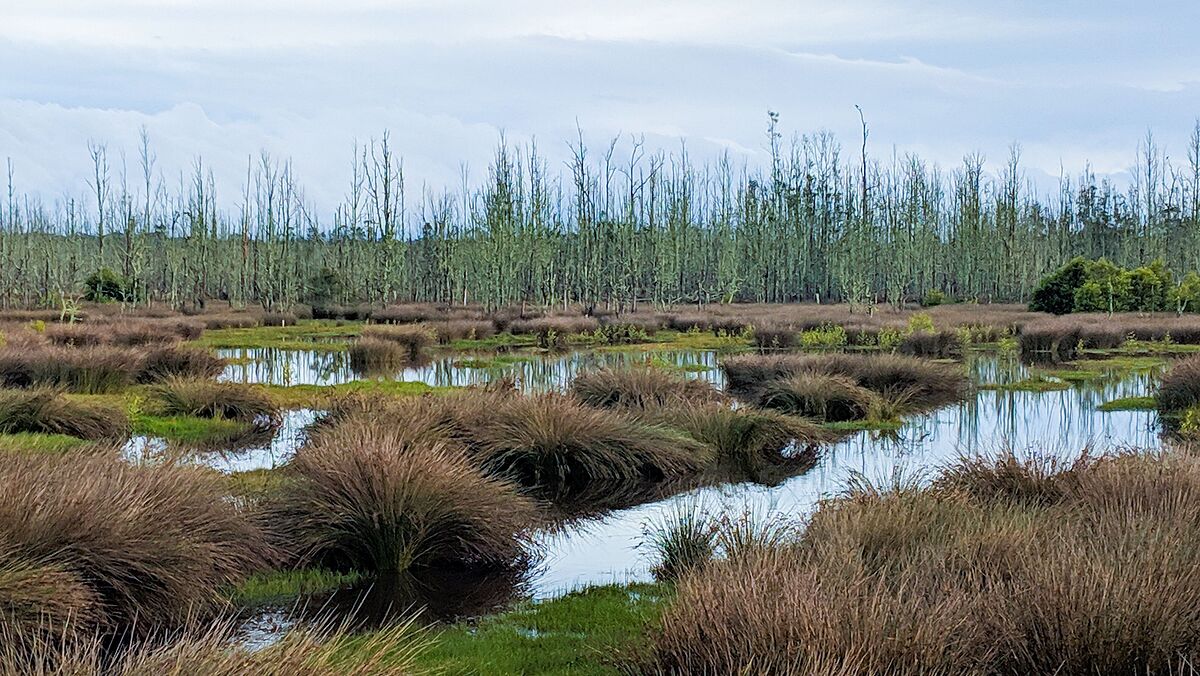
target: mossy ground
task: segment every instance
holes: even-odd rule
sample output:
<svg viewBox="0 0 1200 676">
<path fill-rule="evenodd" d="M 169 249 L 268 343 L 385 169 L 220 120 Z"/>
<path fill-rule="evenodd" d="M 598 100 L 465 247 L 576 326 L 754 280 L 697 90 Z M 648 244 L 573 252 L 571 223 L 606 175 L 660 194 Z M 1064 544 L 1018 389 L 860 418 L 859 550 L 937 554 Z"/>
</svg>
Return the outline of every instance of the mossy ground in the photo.
<svg viewBox="0 0 1200 676">
<path fill-rule="evenodd" d="M 1106 412 L 1119 411 L 1150 410 L 1155 410 L 1157 406 L 1156 399 L 1152 396 L 1136 396 L 1120 398 L 1106 402 L 1098 406 L 1097 410 Z"/>
<path fill-rule="evenodd" d="M 421 666 L 447 674 L 620 674 L 619 660 L 630 658 L 644 647 L 648 633 L 657 624 L 662 607 L 672 594 L 669 586 L 660 584 L 631 584 L 592 587 L 547 601 L 522 603 L 510 611 L 469 623 L 457 624 L 431 631 L 432 647 L 420 657 Z"/>
</svg>

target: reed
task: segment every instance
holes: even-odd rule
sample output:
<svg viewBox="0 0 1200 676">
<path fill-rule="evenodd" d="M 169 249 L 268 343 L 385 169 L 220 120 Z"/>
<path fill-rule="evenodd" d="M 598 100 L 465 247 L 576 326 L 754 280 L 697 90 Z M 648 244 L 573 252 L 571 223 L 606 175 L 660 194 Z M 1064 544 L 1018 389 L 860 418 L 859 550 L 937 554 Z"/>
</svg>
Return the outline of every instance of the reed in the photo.
<svg viewBox="0 0 1200 676">
<path fill-rule="evenodd" d="M 362 335 L 363 340 L 389 342 L 404 348 L 407 359 L 413 360 L 419 358 L 429 346 L 435 342 L 437 338 L 434 330 L 427 326 L 421 325 L 389 326 L 385 325 L 373 325 L 365 328 Z"/>
</svg>

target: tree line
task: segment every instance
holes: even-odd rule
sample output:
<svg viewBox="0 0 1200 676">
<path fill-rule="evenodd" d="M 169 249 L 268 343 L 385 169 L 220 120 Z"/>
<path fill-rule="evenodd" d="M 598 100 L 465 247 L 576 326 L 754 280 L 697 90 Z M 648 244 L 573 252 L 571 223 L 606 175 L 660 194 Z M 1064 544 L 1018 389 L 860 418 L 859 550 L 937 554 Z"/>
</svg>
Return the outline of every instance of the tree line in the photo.
<svg viewBox="0 0 1200 676">
<path fill-rule="evenodd" d="M 765 134 L 770 157 L 764 166 L 739 165 L 727 155 L 701 163 L 680 152 L 649 151 L 639 139 L 594 148 L 578 140 L 565 167 L 552 166 L 534 144 L 514 146 L 501 137 L 483 182 L 443 191 L 407 191 L 402 162 L 388 135 L 355 147 L 345 195 L 331 214 L 321 214 L 308 200 L 289 162 L 263 154 L 249 161 L 241 195 L 217 197 L 213 175 L 199 158 L 174 181 L 167 181 L 144 130 L 134 165 L 113 161 L 105 145 L 90 144 L 91 176 L 85 196 L 48 201 L 16 191 L 15 167 L 8 162 L 7 196 L 0 212 L 0 304 L 6 307 L 52 305 L 80 296 L 101 281 L 126 302 L 163 301 L 183 308 L 219 299 L 238 305 L 336 304 L 422 302 L 547 305 L 577 303 L 615 308 L 684 303 L 842 301 L 861 306 L 900 303 L 932 293 L 981 302 L 1028 301 L 1042 277 L 1078 255 L 1133 268 L 1158 259 L 1180 279 L 1200 268 L 1200 123 L 1193 129 L 1184 163 L 1172 162 L 1150 134 L 1139 144 L 1132 182 L 1122 187 L 1085 169 L 1077 177 L 1062 176 L 1053 194 L 1041 194 L 1021 168 L 1019 147 L 993 172 L 979 155 L 967 155 L 959 166 L 946 170 L 913 154 L 869 156 L 865 123 L 861 148 L 848 153 L 830 133 L 801 134 L 785 141 L 773 112 Z"/>
</svg>

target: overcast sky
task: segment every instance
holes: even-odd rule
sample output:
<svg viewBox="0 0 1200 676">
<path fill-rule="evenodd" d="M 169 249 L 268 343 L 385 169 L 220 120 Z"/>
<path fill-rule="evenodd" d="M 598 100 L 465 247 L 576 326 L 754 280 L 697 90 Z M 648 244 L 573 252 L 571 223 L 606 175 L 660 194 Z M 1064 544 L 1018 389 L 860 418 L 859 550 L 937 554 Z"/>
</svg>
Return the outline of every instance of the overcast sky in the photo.
<svg viewBox="0 0 1200 676">
<path fill-rule="evenodd" d="M 1200 3 L 1178 0 L 1149 3 L 1068 0 L 960 1 L 876 0 L 604 1 L 322 0 L 0 0 L 0 156 L 13 159 L 18 189 L 53 196 L 86 190 L 88 140 L 106 143 L 116 163 L 123 148 L 133 167 L 139 129 L 147 127 L 163 170 L 172 179 L 198 155 L 214 170 L 227 203 L 235 203 L 248 156 L 263 150 L 291 159 L 310 200 L 327 209 L 345 193 L 353 144 L 388 131 L 403 156 L 410 185 L 456 186 L 464 164 L 481 177 L 501 131 L 518 143 L 533 138 L 552 160 L 564 159 L 578 123 L 590 140 L 639 133 L 650 145 L 676 149 L 683 138 L 692 156 L 710 156 L 724 148 L 754 164 L 763 161 L 767 110 L 778 110 L 786 133 L 831 129 L 847 144 L 856 144 L 858 103 L 871 125 L 871 151 L 879 157 L 912 150 L 949 168 L 969 151 L 981 151 L 997 168 L 1017 141 L 1030 177 L 1078 172 L 1088 161 L 1098 173 L 1118 173 L 1129 167 L 1148 128 L 1179 161 L 1200 106 Z"/>
</svg>

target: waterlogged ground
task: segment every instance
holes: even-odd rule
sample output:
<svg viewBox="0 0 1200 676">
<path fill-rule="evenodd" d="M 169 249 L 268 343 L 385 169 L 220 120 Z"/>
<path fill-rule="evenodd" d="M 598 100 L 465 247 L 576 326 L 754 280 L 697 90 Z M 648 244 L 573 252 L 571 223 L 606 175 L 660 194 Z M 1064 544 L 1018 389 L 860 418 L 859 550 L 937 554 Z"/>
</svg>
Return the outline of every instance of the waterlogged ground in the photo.
<svg viewBox="0 0 1200 676">
<path fill-rule="evenodd" d="M 457 580 L 369 582 L 330 601 L 331 607 L 358 607 L 379 615 L 396 606 L 427 605 L 436 616 L 454 617 L 488 611 L 515 595 L 548 598 L 590 584 L 649 580 L 649 562 L 638 546 L 646 527 L 683 506 L 699 505 L 709 510 L 760 515 L 780 513 L 803 519 L 821 498 L 838 494 L 855 472 L 875 481 L 887 481 L 896 476 L 921 477 L 963 453 L 1006 445 L 1019 452 L 1053 452 L 1070 458 L 1088 447 L 1100 451 L 1129 446 L 1153 448 L 1160 444 L 1155 413 L 1143 410 L 1102 412 L 1098 407 L 1111 400 L 1149 395 L 1160 368 L 1149 366 L 1131 370 L 1129 363 L 1095 361 L 1076 374 L 1023 366 L 1013 354 L 971 353 L 964 362 L 978 391 L 967 401 L 907 420 L 898 431 L 860 432 L 825 450 L 814 469 L 773 487 L 746 482 L 695 489 L 663 500 L 578 521 L 537 538 L 541 562 L 526 579 L 477 580 L 466 586 Z M 512 377 L 525 392 L 564 390 L 578 372 L 600 367 L 649 362 L 724 386 L 714 351 L 588 351 L 554 355 L 458 355 L 443 357 L 389 375 L 395 379 L 441 387 L 483 384 L 499 377 Z M 249 349 L 220 351 L 234 362 L 221 377 L 226 380 L 284 385 L 338 385 L 369 377 L 353 372 L 343 354 L 317 351 Z M 303 408 L 286 412 L 283 425 L 268 444 L 217 454 L 204 462 L 226 472 L 279 466 L 304 441 L 303 428 L 319 414 Z"/>
</svg>

